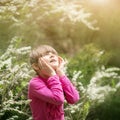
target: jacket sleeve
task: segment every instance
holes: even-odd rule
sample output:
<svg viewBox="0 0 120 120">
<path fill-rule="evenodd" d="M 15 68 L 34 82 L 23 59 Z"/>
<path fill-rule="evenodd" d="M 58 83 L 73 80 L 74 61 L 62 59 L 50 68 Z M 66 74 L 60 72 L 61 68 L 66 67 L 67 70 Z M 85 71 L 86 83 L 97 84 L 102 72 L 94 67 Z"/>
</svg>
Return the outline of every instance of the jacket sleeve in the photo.
<svg viewBox="0 0 120 120">
<path fill-rule="evenodd" d="M 56 74 L 55 76 L 49 77 L 46 83 L 46 84 L 41 80 L 33 80 L 30 84 L 29 90 L 31 95 L 34 97 L 38 98 L 44 101 L 57 105 L 63 104 L 64 100 L 64 95 L 60 80 L 59 79 L 59 78 Z"/>
<path fill-rule="evenodd" d="M 67 76 L 64 76 L 60 77 L 60 82 L 61 80 L 63 90 L 65 95 L 65 97 L 68 103 L 72 104 L 76 103 L 79 99 L 79 94 L 76 88 L 75 89 L 75 85 L 74 87 L 73 85 Z"/>
</svg>

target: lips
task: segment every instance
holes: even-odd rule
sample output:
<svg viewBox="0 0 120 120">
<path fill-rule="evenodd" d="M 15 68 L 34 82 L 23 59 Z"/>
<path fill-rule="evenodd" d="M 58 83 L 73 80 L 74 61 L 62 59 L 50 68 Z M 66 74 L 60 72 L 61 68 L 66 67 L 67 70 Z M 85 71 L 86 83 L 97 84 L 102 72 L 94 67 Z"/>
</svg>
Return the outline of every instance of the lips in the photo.
<svg viewBox="0 0 120 120">
<path fill-rule="evenodd" d="M 55 58 L 54 60 L 53 58 L 51 61 L 50 59 L 50 64 L 52 62 L 56 62 Z"/>
</svg>

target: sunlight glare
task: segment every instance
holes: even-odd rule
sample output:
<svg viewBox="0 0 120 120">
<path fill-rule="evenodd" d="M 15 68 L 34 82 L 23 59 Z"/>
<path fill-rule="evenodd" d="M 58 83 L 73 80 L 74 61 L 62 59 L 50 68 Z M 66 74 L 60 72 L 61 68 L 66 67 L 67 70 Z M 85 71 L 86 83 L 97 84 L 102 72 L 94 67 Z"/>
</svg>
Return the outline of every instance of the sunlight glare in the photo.
<svg viewBox="0 0 120 120">
<path fill-rule="evenodd" d="M 97 4 L 104 4 L 108 3 L 108 0 L 91 0 L 92 3 Z"/>
</svg>

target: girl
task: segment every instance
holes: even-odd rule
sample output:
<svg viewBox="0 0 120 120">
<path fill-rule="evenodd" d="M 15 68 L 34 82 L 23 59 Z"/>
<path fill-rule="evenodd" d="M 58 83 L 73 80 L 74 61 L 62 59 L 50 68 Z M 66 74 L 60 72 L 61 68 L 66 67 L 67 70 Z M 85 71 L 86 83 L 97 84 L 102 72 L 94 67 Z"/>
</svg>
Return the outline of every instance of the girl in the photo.
<svg viewBox="0 0 120 120">
<path fill-rule="evenodd" d="M 79 99 L 79 94 L 75 87 L 73 85 L 63 71 L 63 69 L 65 62 L 57 53 L 55 49 L 50 46 L 46 45 L 42 45 L 37 48 L 31 51 L 30 56 L 30 60 L 32 68 L 36 71 L 37 75 L 37 76 L 32 78 L 29 83 L 28 95 L 29 99 L 31 99 L 30 105 L 32 113 L 33 119 L 36 120 L 64 120 L 64 109 L 63 107 L 65 98 L 68 103 L 72 104 L 76 103 Z"/>
</svg>

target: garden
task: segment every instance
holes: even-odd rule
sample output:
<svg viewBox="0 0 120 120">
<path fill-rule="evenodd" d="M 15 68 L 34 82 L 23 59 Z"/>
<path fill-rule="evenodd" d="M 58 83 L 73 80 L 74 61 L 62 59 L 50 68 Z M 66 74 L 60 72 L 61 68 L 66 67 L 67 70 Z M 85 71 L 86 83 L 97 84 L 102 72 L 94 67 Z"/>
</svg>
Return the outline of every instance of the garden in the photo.
<svg viewBox="0 0 120 120">
<path fill-rule="evenodd" d="M 28 84 L 30 80 L 35 74 L 30 65 L 29 58 L 29 54 L 32 49 L 38 45 L 44 44 L 48 44 L 54 47 L 59 53 L 63 58 L 67 60 L 67 64 L 65 67 L 65 72 L 72 82 L 77 88 L 79 92 L 80 96 L 80 100 L 75 105 L 70 105 L 65 101 L 64 107 L 65 115 L 65 120 L 120 120 L 120 36 L 119 32 L 120 24 L 119 22 L 120 18 L 119 14 L 120 10 L 119 5 L 120 2 L 117 0 L 95 0 L 50 0 L 20 0 L 22 1 L 14 0 L 2 0 L 0 3 L 0 120 L 33 120 L 29 105 L 30 101 L 27 97 L 28 88 Z"/>
</svg>

